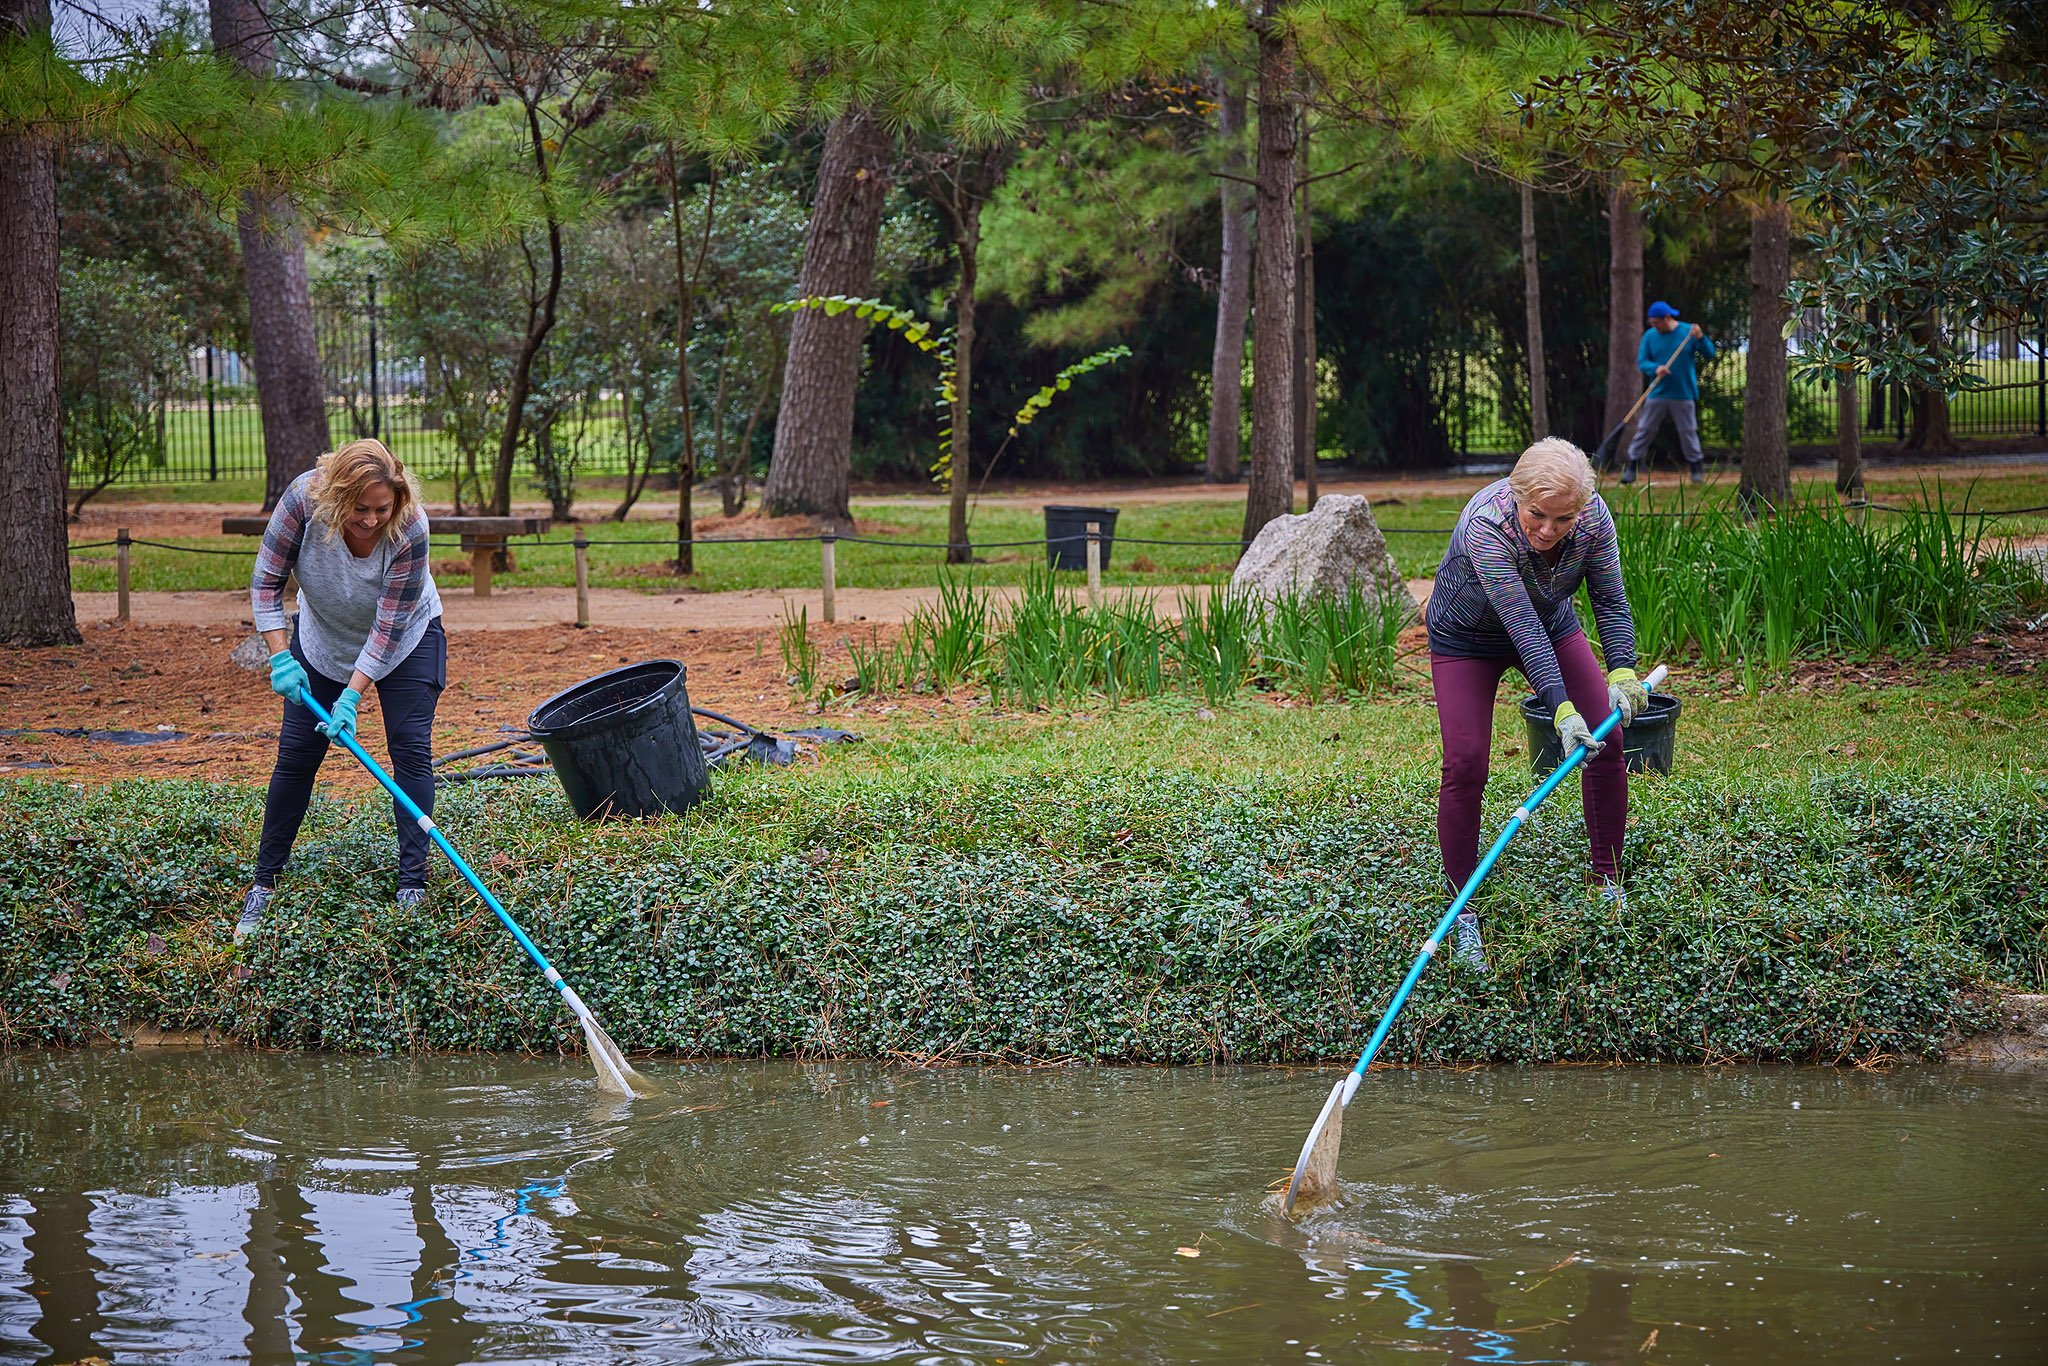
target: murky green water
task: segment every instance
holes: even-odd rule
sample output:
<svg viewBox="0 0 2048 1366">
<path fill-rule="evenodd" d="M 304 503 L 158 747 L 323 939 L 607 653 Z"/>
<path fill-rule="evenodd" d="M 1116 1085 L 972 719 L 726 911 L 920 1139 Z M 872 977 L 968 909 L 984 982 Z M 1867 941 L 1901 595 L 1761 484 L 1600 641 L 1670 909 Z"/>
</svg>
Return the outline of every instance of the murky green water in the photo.
<svg viewBox="0 0 2048 1366">
<path fill-rule="evenodd" d="M 899 1070 L 862 1064 L 653 1066 L 662 1096 L 624 1104 L 597 1097 L 586 1068 L 483 1057 L 396 1061 L 219 1053 L 92 1053 L 0 1057 L 0 1359 L 158 1361 L 1413 1361 L 1577 1362 L 2042 1362 L 2048 1350 L 2048 1076 L 1929 1068 L 1874 1074 L 1810 1070 L 1587 1070 L 1376 1073 L 1349 1113 L 1342 1167 L 1349 1201 L 1296 1227 L 1274 1215 L 1260 1190 L 1289 1165 L 1330 1074 L 1189 1070 Z"/>
</svg>

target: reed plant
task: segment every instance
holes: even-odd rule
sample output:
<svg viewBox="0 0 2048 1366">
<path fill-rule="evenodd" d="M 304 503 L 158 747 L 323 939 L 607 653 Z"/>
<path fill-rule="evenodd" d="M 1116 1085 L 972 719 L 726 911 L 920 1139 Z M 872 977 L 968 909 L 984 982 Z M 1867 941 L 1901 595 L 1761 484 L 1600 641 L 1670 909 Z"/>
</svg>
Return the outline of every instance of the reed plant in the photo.
<svg viewBox="0 0 2048 1366">
<path fill-rule="evenodd" d="M 1707 665 L 1782 672 L 1794 658 L 1825 656 L 1856 658 L 1952 649 L 2014 613 L 2041 585 L 2008 546 L 1987 539 L 1985 517 L 1952 507 L 1937 486 L 1921 502 L 1880 518 L 1861 519 L 1830 503 L 1805 502 L 1753 521 L 1719 510 L 1617 513 L 1622 565 L 1642 657 L 1698 658 Z"/>
<path fill-rule="evenodd" d="M 807 608 L 799 607 L 793 613 L 785 603 L 783 622 L 778 629 L 778 641 L 784 666 L 794 687 L 807 696 L 817 692 L 821 657 L 819 647 L 809 636 Z"/>
</svg>

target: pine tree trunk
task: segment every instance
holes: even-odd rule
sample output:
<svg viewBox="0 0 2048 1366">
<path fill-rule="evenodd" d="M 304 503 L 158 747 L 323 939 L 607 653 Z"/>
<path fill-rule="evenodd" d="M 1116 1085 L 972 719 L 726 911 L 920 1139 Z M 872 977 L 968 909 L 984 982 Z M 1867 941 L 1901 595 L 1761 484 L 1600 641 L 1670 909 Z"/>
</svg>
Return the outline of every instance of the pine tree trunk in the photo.
<svg viewBox="0 0 2048 1366">
<path fill-rule="evenodd" d="M 1251 469 L 1241 541 L 1248 547 L 1268 522 L 1291 513 L 1295 449 L 1293 380 L 1297 333 L 1295 316 L 1297 242 L 1294 222 L 1296 115 L 1293 98 L 1297 71 L 1292 37 L 1273 22 L 1283 0 L 1264 0 L 1258 31 L 1259 53 L 1253 337 L 1253 407 Z"/>
<path fill-rule="evenodd" d="M 1769 201 L 1752 211 L 1750 258 L 1750 324 L 1744 404 L 1742 469 L 1738 496 L 1750 511 L 1770 510 L 1786 503 L 1791 494 L 1788 451 L 1785 325 L 1790 311 L 1786 295 L 1790 274 L 1790 219 L 1787 205 Z"/>
<path fill-rule="evenodd" d="M 1212 361 L 1212 390 L 1205 481 L 1212 483 L 1236 483 L 1241 476 L 1240 458 L 1245 332 L 1250 302 L 1250 193 L 1240 180 L 1220 179 L 1221 245 L 1216 329 Z M 1246 124 L 1245 95 L 1231 90 L 1226 78 L 1219 96 L 1219 132 L 1229 150 L 1223 168 L 1228 174 L 1241 176 L 1245 169 L 1239 142 Z"/>
<path fill-rule="evenodd" d="M 1644 287 L 1643 222 L 1633 189 L 1625 182 L 1617 185 L 1610 200 L 1610 237 L 1607 387 L 1601 437 L 1620 423 L 1641 392 L 1643 382 L 1636 363 L 1645 317 Z M 1629 433 L 1623 433 L 1618 446 L 1625 451 Z"/>
<path fill-rule="evenodd" d="M 1540 269 L 1535 226 L 1533 187 L 1524 183 L 1520 187 L 1521 238 L 1531 433 L 1532 442 L 1549 436 L 1545 352 L 1541 308 Z"/>
<path fill-rule="evenodd" d="M 1837 459 L 1836 492 L 1844 504 L 1863 503 L 1865 496 L 1862 469 L 1861 417 L 1858 380 L 1854 368 L 1843 366 L 1836 369 Z"/>
<path fill-rule="evenodd" d="M 59 388 L 58 291 L 59 254 L 54 149 L 45 135 L 29 132 L 0 132 L 0 513 L 0 645 L 25 646 L 79 643 L 69 573 Z M 47 36 L 51 22 L 50 0 L 0 0 L 0 46 Z"/>
<path fill-rule="evenodd" d="M 1299 187 L 1296 315 L 1297 339 L 1294 422 L 1298 460 L 1304 482 L 1306 510 L 1313 510 L 1319 497 L 1316 463 L 1316 444 L 1318 411 L 1315 315 L 1315 286 L 1310 193 L 1308 123 L 1304 113 L 1297 150 Z"/>
<path fill-rule="evenodd" d="M 762 510 L 769 515 L 812 515 L 843 521 L 851 520 L 848 500 L 853 404 L 867 324 L 849 313 L 828 319 L 820 309 L 802 309 L 794 315 L 769 473 L 762 489 Z M 872 285 L 874 257 L 888 185 L 888 165 L 893 153 L 892 137 L 873 114 L 857 108 L 835 119 L 828 130 L 798 288 L 798 296 L 865 295 Z"/>
<path fill-rule="evenodd" d="M 243 196 L 237 216 L 245 290 L 249 302 L 251 359 L 256 378 L 266 466 L 265 510 L 272 507 L 292 480 L 330 448 L 331 437 L 302 239 L 291 204 L 250 192 Z M 251 0 L 210 0 L 210 23 L 214 48 L 260 80 L 275 72 L 275 39 L 264 14 Z"/>
</svg>

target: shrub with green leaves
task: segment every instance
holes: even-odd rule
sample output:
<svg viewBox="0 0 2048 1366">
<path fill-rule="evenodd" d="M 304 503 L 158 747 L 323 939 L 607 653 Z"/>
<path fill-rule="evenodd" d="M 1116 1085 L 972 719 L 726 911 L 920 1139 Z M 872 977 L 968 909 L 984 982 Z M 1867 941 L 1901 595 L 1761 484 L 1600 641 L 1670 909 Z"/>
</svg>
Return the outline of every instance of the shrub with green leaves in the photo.
<svg viewBox="0 0 2048 1366">
<path fill-rule="evenodd" d="M 1332 1060 L 1353 1056 L 1445 903 L 1433 840 L 1434 784 L 1420 771 L 1287 779 L 1056 771 L 974 778 L 920 768 L 835 787 L 789 773 L 730 773 L 713 801 L 684 818 L 585 826 L 549 784 L 475 785 L 446 793 L 437 818 L 625 1047 L 687 1055 L 844 1055 L 1167 1062 Z M 1675 779 L 1637 783 L 1625 914 L 1554 873 L 1584 860 L 1576 812 L 1551 810 L 1518 840 L 1480 898 L 1495 974 L 1486 980 L 1443 962 L 1426 974 L 1383 1056 L 1395 1061 L 1849 1061 L 1937 1051 L 1944 1038 L 1979 1021 L 1984 988 L 2048 982 L 2048 782 L 1949 784 L 1840 776 L 1803 784 Z M 228 931 L 254 856 L 261 790 L 178 783 L 106 791 L 20 780 L 0 792 L 0 1044 L 88 1043 L 137 1020 L 169 1028 L 212 1028 L 249 1043 L 362 1050 L 574 1050 L 579 1033 L 547 986 L 464 885 L 442 880 L 419 912 L 392 905 L 390 810 L 383 801 L 317 802 L 265 929 L 236 952 Z M 1511 804 L 1521 775 L 1502 775 L 1492 804 Z"/>
</svg>

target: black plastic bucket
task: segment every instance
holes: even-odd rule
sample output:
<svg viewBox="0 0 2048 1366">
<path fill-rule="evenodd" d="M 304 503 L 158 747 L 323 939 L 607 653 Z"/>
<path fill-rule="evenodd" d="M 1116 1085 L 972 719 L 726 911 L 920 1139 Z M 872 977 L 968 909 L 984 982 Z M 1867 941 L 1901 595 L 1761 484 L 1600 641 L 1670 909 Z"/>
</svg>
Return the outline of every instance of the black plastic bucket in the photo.
<svg viewBox="0 0 2048 1366">
<path fill-rule="evenodd" d="M 589 821 L 616 816 L 642 817 L 683 811 L 709 795 L 709 779 L 685 686 L 685 666 L 674 660 L 653 660 L 610 671 L 580 683 L 540 704 L 530 715 L 528 728 L 544 749 L 578 816 Z"/>
<path fill-rule="evenodd" d="M 1650 770 L 1668 774 L 1672 768 L 1676 722 L 1682 709 L 1678 697 L 1652 693 L 1648 709 L 1638 715 L 1634 723 L 1622 731 L 1625 769 L 1632 774 Z M 1534 695 L 1523 698 L 1521 709 L 1525 722 L 1534 773 L 1539 778 L 1549 775 L 1562 761 L 1563 755 L 1552 718 Z"/>
<path fill-rule="evenodd" d="M 1087 528 L 1090 522 L 1098 524 L 1100 533 L 1100 566 L 1105 569 L 1109 566 L 1115 524 L 1119 510 L 1115 508 L 1071 505 L 1045 505 L 1043 509 L 1049 566 L 1056 570 L 1086 570 Z"/>
</svg>

